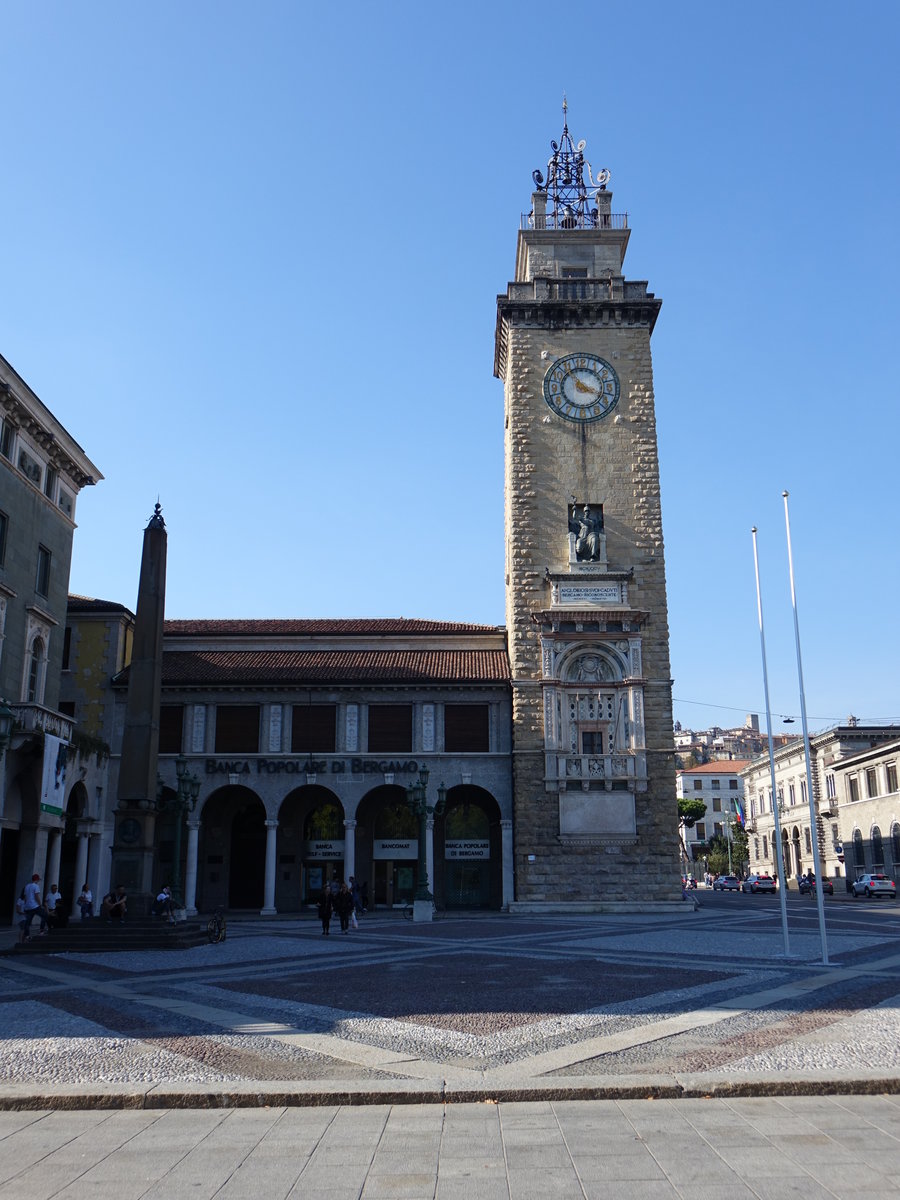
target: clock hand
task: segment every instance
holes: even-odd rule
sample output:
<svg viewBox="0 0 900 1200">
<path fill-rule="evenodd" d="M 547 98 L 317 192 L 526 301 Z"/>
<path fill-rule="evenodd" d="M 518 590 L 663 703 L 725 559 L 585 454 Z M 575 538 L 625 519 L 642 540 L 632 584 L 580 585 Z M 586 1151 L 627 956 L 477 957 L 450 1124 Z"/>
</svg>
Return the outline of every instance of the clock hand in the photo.
<svg viewBox="0 0 900 1200">
<path fill-rule="evenodd" d="M 599 389 L 592 388 L 582 382 L 578 376 L 574 376 L 575 387 L 577 392 L 587 393 L 597 396 L 601 395 Z"/>
</svg>

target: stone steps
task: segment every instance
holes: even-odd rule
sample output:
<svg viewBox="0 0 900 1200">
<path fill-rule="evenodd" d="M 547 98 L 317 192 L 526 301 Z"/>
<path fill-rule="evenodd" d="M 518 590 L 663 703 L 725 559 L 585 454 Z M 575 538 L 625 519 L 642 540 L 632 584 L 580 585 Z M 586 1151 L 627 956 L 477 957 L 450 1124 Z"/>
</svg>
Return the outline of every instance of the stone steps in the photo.
<svg viewBox="0 0 900 1200">
<path fill-rule="evenodd" d="M 120 924 L 116 922 L 109 924 L 102 918 L 93 918 L 87 921 L 73 922 L 60 929 L 52 930 L 45 937 L 38 934 L 39 922 L 35 918 L 31 940 L 26 943 L 17 943 L 3 954 L 39 954 L 72 952 L 89 953 L 116 951 L 137 951 L 151 949 L 185 949 L 208 943 L 206 923 L 195 919 L 179 922 L 172 926 L 161 918 L 137 917 Z"/>
</svg>

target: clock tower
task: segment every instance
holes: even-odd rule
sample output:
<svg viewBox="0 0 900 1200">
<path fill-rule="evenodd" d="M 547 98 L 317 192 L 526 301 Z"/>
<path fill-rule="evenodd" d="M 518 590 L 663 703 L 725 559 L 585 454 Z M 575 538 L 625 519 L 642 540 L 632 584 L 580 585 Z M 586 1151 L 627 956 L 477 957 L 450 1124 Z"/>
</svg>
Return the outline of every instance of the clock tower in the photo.
<svg viewBox="0 0 900 1200">
<path fill-rule="evenodd" d="M 661 509 L 650 339 L 661 304 L 643 281 L 627 281 L 622 270 L 630 233 L 626 216 L 613 213 L 606 169 L 595 172 L 567 130 L 566 104 L 560 142 L 554 142 L 546 176 L 535 170 L 531 212 L 523 217 L 518 236 L 515 279 L 498 299 L 494 374 L 504 382 L 505 431 L 506 614 L 512 675 L 516 907 L 680 900 L 671 690 Z"/>
</svg>

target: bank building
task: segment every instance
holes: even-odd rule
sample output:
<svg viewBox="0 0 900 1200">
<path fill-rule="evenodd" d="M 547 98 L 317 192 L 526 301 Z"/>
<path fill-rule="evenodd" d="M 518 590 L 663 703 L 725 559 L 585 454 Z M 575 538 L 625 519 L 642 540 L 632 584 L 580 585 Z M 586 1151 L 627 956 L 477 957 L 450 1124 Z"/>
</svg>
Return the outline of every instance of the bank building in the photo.
<svg viewBox="0 0 900 1200">
<path fill-rule="evenodd" d="M 630 234 L 627 217 L 613 211 L 608 171 L 595 170 L 568 131 L 566 112 L 546 168 L 534 172 L 530 208 L 520 218 L 513 280 L 497 300 L 494 375 L 502 382 L 505 417 L 506 627 L 400 619 L 164 620 L 166 527 L 159 505 L 145 531 L 137 611 L 97 599 L 70 596 L 66 624 L 49 635 L 66 642 L 59 703 L 82 736 L 68 794 L 56 813 L 19 805 L 20 846 L 15 885 L 54 866 L 62 890 L 75 893 L 87 877 L 98 894 L 120 880 L 132 894 L 149 894 L 174 879 L 189 912 L 223 906 L 272 914 L 302 911 L 331 880 L 364 880 L 370 907 L 397 907 L 422 897 L 424 881 L 440 907 L 520 910 L 680 901 L 665 576 L 650 339 L 662 301 L 622 272 Z M 8 694 L 24 695 L 14 681 L 2 680 Z M 19 726 L 23 704 L 10 704 Z"/>
</svg>

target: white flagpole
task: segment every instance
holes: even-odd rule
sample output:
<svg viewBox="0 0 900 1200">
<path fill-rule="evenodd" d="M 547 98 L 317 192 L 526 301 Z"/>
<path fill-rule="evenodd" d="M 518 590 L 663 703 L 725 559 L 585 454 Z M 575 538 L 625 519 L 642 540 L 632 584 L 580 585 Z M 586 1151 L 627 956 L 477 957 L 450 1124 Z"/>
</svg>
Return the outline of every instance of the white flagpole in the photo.
<svg viewBox="0 0 900 1200">
<path fill-rule="evenodd" d="M 791 595 L 794 623 L 802 728 L 804 744 L 808 806 L 809 810 L 810 830 L 816 886 L 815 890 L 819 923 L 823 965 L 831 965 L 828 958 L 821 867 L 818 846 L 818 836 L 811 770 L 810 748 L 804 689 L 792 552 L 788 502 L 789 493 L 785 490 L 782 494 L 784 502 Z"/>
<path fill-rule="evenodd" d="M 787 881 L 783 858 L 783 846 L 777 796 L 774 756 L 774 748 L 767 673 L 767 667 L 757 545 L 757 527 L 751 529 L 753 545 L 763 675 L 771 786 L 776 843 L 774 853 L 779 891 L 785 958 L 790 956 L 786 893 L 787 889 Z"/>
</svg>

